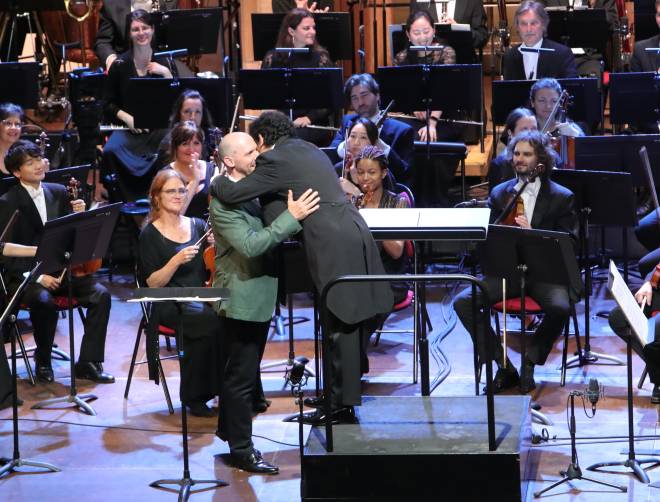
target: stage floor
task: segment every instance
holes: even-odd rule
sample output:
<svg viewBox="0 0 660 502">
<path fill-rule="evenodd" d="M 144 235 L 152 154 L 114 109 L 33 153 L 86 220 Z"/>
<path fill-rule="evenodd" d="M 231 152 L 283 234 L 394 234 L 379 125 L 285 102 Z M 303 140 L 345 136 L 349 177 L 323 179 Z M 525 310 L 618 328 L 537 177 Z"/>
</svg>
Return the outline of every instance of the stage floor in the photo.
<svg viewBox="0 0 660 502">
<path fill-rule="evenodd" d="M 56 464 L 63 472 L 43 474 L 14 474 L 0 480 L 0 499 L 22 501 L 69 501 L 77 497 L 88 501 L 175 500 L 176 495 L 149 487 L 149 483 L 160 478 L 180 478 L 182 462 L 179 407 L 175 400 L 176 415 L 169 416 L 161 388 L 148 381 L 144 364 L 136 372 L 128 401 L 122 398 L 140 313 L 138 306 L 118 301 L 130 284 L 128 276 L 117 276 L 110 287 L 114 297 L 107 343 L 105 368 L 118 378 L 114 385 L 95 385 L 81 381 L 79 392 L 94 392 L 99 397 L 92 404 L 99 416 L 91 417 L 69 408 L 57 410 L 31 410 L 29 406 L 45 398 L 67 395 L 68 363 L 54 361 L 56 383 L 31 387 L 19 360 L 19 394 L 26 404 L 20 409 L 21 457 Z M 190 469 L 194 479 L 222 478 L 231 486 L 192 495 L 191 500 L 254 501 L 294 501 L 300 499 L 300 466 L 297 424 L 282 423 L 281 418 L 297 410 L 290 392 L 283 390 L 283 372 L 276 369 L 263 373 L 266 393 L 273 403 L 268 412 L 257 417 L 254 423 L 255 443 L 266 459 L 280 466 L 279 476 L 250 475 L 232 468 L 225 462 L 228 446 L 214 436 L 216 418 L 190 418 Z M 566 388 L 559 387 L 559 365 L 562 343 L 559 339 L 547 364 L 536 371 L 537 389 L 531 394 L 555 425 L 547 427 L 550 437 L 557 435 L 557 441 L 530 447 L 523 483 L 528 483 L 528 500 L 532 500 L 532 493 L 559 479 L 558 471 L 567 467 L 571 457 L 565 415 L 568 392 L 585 388 L 589 378 L 597 378 L 605 387 L 605 398 L 599 403 L 595 419 L 586 419 L 581 404 L 576 405 L 578 437 L 591 438 L 627 434 L 625 366 L 590 365 L 568 371 Z M 432 396 L 474 396 L 472 345 L 466 333 L 439 299 L 454 293 L 443 288 L 431 288 L 430 316 L 437 336 L 447 322 L 447 335 L 437 344 L 432 356 L 433 372 L 439 368 L 448 370 L 448 375 Z M 419 396 L 419 386 L 412 383 L 412 344 L 409 334 L 384 334 L 379 345 L 370 349 L 371 371 L 364 383 L 364 394 L 378 396 Z M 626 494 L 578 480 L 546 494 L 548 500 L 565 501 L 650 501 L 660 500 L 660 490 L 643 485 L 627 474 L 584 473 L 629 488 Z M 658 407 L 649 404 L 651 387 L 648 380 L 642 390 L 635 389 L 634 427 L 637 435 L 658 435 Z M 619 452 L 627 447 L 625 438 L 612 443 L 586 438 L 578 443 L 579 462 L 583 468 L 597 461 L 623 459 Z M 625 358 L 625 346 L 608 329 L 606 320 L 592 317 L 592 350 Z M 12 456 L 11 409 L 0 411 L 0 457 Z M 310 321 L 296 325 L 296 354 L 314 356 Z M 265 355 L 265 362 L 287 358 L 287 338 L 272 334 Z M 175 398 L 178 385 L 177 362 L 164 361 L 168 382 Z M 304 294 L 296 297 L 296 315 L 311 316 L 310 301 Z M 613 307 L 599 286 L 593 303 L 593 312 Z M 67 323 L 61 320 L 56 341 L 62 347 L 68 346 Z M 391 325 L 410 326 L 409 311 L 392 316 Z M 648 439 L 637 441 L 637 449 L 660 449 L 660 440 Z M 511 358 L 518 366 L 519 356 L 516 335 L 511 335 Z M 633 369 L 636 380 L 644 368 L 636 356 Z M 652 481 L 660 481 L 660 467 L 648 471 Z M 484 494 L 483 501 L 496 500 L 496 494 Z M 315 382 L 309 381 L 306 394 L 311 394 Z M 438 494 L 442 494 L 442 480 L 437 478 Z M 541 426 L 533 424 L 534 431 L 540 434 Z M 76 314 L 76 332 L 81 328 Z"/>
</svg>

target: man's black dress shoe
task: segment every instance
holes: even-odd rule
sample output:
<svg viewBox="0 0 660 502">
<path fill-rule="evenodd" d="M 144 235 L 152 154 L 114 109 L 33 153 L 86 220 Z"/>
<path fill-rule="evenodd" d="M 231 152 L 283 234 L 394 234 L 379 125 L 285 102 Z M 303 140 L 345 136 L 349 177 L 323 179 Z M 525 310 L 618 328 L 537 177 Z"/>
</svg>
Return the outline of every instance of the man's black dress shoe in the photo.
<svg viewBox="0 0 660 502">
<path fill-rule="evenodd" d="M 35 378 L 39 381 L 50 383 L 54 382 L 54 375 L 52 367 L 50 364 L 43 364 L 37 361 L 35 364 Z"/>
<path fill-rule="evenodd" d="M 353 406 L 347 406 L 331 411 L 330 416 L 333 425 L 342 424 L 355 424 L 359 422 L 355 414 Z M 322 409 L 318 409 L 312 412 L 304 413 L 302 416 L 302 423 L 317 426 L 325 424 L 326 418 L 326 413 Z"/>
<path fill-rule="evenodd" d="M 651 403 L 654 404 L 660 404 L 660 386 L 658 385 L 654 385 L 651 397 Z"/>
<path fill-rule="evenodd" d="M 501 392 L 506 389 L 514 387 L 519 383 L 520 378 L 517 369 L 512 365 L 509 365 L 505 368 L 499 367 L 493 381 L 493 392 L 496 394 Z"/>
<path fill-rule="evenodd" d="M 534 364 L 529 361 L 524 361 L 525 367 L 524 376 L 520 378 L 519 389 L 521 393 L 525 394 L 535 389 L 536 387 L 534 376 Z"/>
<path fill-rule="evenodd" d="M 324 406 L 325 400 L 323 395 L 319 396 L 317 396 L 305 398 L 303 401 L 304 406 L 314 408 L 320 408 Z"/>
<path fill-rule="evenodd" d="M 263 399 L 264 400 L 260 400 L 253 402 L 253 406 L 252 408 L 253 412 L 257 414 L 266 412 L 272 403 L 272 401 L 271 400 Z"/>
<path fill-rule="evenodd" d="M 276 466 L 269 463 L 264 460 L 259 450 L 254 449 L 248 455 L 241 455 L 231 454 L 231 460 L 234 466 L 242 470 L 249 472 L 261 474 L 278 474 L 280 469 Z"/>
<path fill-rule="evenodd" d="M 75 378 L 91 380 L 97 383 L 109 384 L 115 382 L 114 376 L 104 372 L 103 367 L 101 362 L 78 361 L 75 366 Z"/>
<path fill-rule="evenodd" d="M 10 393 L 1 401 L 0 402 L 0 410 L 10 408 L 12 407 L 12 394 Z M 17 404 L 18 406 L 22 406 L 24 404 L 22 399 L 18 398 L 17 400 Z"/>
</svg>

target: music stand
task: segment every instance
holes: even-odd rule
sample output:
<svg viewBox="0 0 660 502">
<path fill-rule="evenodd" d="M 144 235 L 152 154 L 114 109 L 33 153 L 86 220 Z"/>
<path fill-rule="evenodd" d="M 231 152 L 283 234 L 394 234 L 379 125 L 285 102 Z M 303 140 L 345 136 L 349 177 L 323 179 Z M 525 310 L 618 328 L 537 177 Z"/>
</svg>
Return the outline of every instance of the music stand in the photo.
<svg viewBox="0 0 660 502">
<path fill-rule="evenodd" d="M 353 32 L 351 25 L 350 13 L 344 12 L 318 12 L 314 14 L 318 43 L 327 50 L 332 61 L 352 60 L 354 56 L 353 39 Z M 267 52 L 276 47 L 279 30 L 286 13 L 251 13 L 252 28 L 253 60 L 262 60 Z"/>
<path fill-rule="evenodd" d="M 633 73 L 610 73 L 610 119 L 613 124 L 633 124 L 656 123 L 660 120 L 660 85 L 657 74 L 653 72 L 637 72 Z"/>
<path fill-rule="evenodd" d="M 105 254 L 113 232 L 122 204 L 118 203 L 83 212 L 74 213 L 52 220 L 46 221 L 35 259 L 41 263 L 41 273 L 52 274 L 65 269 L 67 280 L 68 316 L 71 381 L 69 395 L 44 400 L 32 406 L 32 409 L 42 409 L 51 405 L 65 402 L 74 404 L 82 411 L 92 416 L 97 414 L 86 401 L 98 398 L 93 394 L 77 394 L 75 372 L 75 353 L 73 315 L 72 267 L 93 260 L 102 258 Z"/>
<path fill-rule="evenodd" d="M 550 19 L 547 36 L 550 39 L 572 48 L 590 48 L 598 50 L 601 54 L 605 54 L 605 46 L 611 35 L 606 16 L 606 10 L 602 8 L 588 9 L 570 9 L 566 7 L 552 7 L 546 9 Z"/>
<path fill-rule="evenodd" d="M 267 69 L 259 70 L 241 69 L 239 73 L 239 90 L 243 96 L 245 108 L 256 109 L 288 109 L 291 118 L 293 109 L 308 109 L 329 108 L 335 110 L 343 108 L 342 79 L 343 72 L 341 68 L 296 68 L 294 69 Z M 269 89 L 266 94 L 263 89 Z"/>
<path fill-rule="evenodd" d="M 625 241 L 627 228 L 635 226 L 637 221 L 631 173 L 621 172 L 595 171 L 583 170 L 553 170 L 552 175 L 554 181 L 572 191 L 575 197 L 575 207 L 578 211 L 580 252 L 585 272 L 585 302 L 584 323 L 585 339 L 583 352 L 569 359 L 566 363 L 567 369 L 577 362 L 579 366 L 596 362 L 600 359 L 611 362 L 615 365 L 621 365 L 625 363 L 616 357 L 591 351 L 590 346 L 590 297 L 592 285 L 591 262 L 589 251 L 589 224 L 597 225 L 622 227 Z M 627 262 L 627 245 L 624 244 L 624 262 Z M 611 200 L 617 200 L 617 204 L 613 205 Z M 562 377 L 562 387 L 564 382 Z"/>
<path fill-rule="evenodd" d="M 10 102 L 18 105 L 25 109 L 33 109 L 37 107 L 39 96 L 39 75 L 41 67 L 40 63 L 32 62 L 6 62 L 0 64 L 0 94 L 3 102 Z"/>
<path fill-rule="evenodd" d="M 443 45 L 447 45 L 453 48 L 456 53 L 456 64 L 471 64 L 476 62 L 476 55 L 474 49 L 471 30 L 457 29 L 461 26 L 452 24 L 434 23 L 436 37 Z"/>
<path fill-rule="evenodd" d="M 68 185 L 70 179 L 74 178 L 79 181 L 82 180 L 86 180 L 90 164 L 85 165 L 51 170 L 46 173 L 43 182 L 57 183 L 63 185 Z M 4 195 L 8 190 L 19 183 L 19 179 L 12 175 L 0 178 L 0 196 Z"/>
<path fill-rule="evenodd" d="M 229 298 L 230 293 L 227 288 L 181 287 L 165 287 L 161 288 L 140 288 L 132 292 L 132 297 L 126 301 L 131 302 L 173 302 L 179 311 L 179 323 L 176 331 L 177 339 L 177 350 L 180 365 L 185 355 L 185 348 L 183 344 L 183 315 L 182 304 L 194 302 L 210 302 L 221 301 Z M 183 477 L 179 479 L 161 479 L 150 483 L 150 487 L 172 490 L 163 485 L 178 485 L 179 501 L 187 501 L 190 495 L 192 487 L 196 485 L 209 484 L 216 488 L 230 485 L 222 480 L 196 480 L 191 478 L 189 464 L 187 413 L 185 404 L 181 403 L 181 411 L 183 446 Z"/>
<path fill-rule="evenodd" d="M 634 17 L 634 27 L 636 40 L 644 40 L 655 36 L 658 32 L 658 27 L 655 21 L 655 4 L 654 0 L 635 0 Z"/>
<path fill-rule="evenodd" d="M 204 97 L 215 126 L 222 128 L 229 128 L 231 123 L 233 107 L 232 88 L 232 82 L 230 78 L 182 78 L 174 79 L 152 78 L 131 78 L 128 85 L 126 111 L 134 116 L 135 128 L 154 129 L 168 128 L 171 109 L 181 92 L 188 89 L 197 91 Z"/>
<path fill-rule="evenodd" d="M 478 254 L 484 275 L 495 277 L 518 282 L 520 287 L 521 359 L 521 380 L 526 374 L 524 361 L 526 352 L 525 319 L 526 281 L 541 282 L 565 286 L 570 290 L 581 296 L 583 288 L 574 248 L 570 235 L 564 232 L 530 229 L 510 226 L 490 225 L 486 242 L 478 247 Z"/>
<path fill-rule="evenodd" d="M 18 415 L 17 376 L 16 357 L 16 329 L 9 330 L 11 339 L 12 365 L 12 416 L 13 438 L 13 454 L 12 458 L 0 468 L 0 478 L 6 473 L 16 472 L 16 469 L 23 466 L 44 468 L 48 472 L 58 472 L 62 470 L 48 463 L 34 461 L 27 459 L 21 459 L 19 448 Z M 41 264 L 38 262 L 21 283 L 8 303 L 0 319 L 0 331 L 8 319 L 14 328 L 16 319 L 15 312 L 17 307 L 25 289 L 40 269 Z"/>
<path fill-rule="evenodd" d="M 157 51 L 166 51 L 182 49 L 188 49 L 188 55 L 215 54 L 218 47 L 219 32 L 222 27 L 222 8 L 197 8 L 194 9 L 170 10 L 166 12 L 155 12 L 151 14 L 157 27 L 154 36 L 154 45 Z"/>
</svg>

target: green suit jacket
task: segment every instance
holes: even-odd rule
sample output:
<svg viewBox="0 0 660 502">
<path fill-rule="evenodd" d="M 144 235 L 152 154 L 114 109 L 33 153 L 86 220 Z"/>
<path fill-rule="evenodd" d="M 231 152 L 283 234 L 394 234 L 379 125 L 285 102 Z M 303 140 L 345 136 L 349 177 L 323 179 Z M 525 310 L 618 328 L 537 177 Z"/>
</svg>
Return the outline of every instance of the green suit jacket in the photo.
<svg viewBox="0 0 660 502">
<path fill-rule="evenodd" d="M 260 215 L 261 211 L 259 205 L 253 201 L 236 205 L 225 205 L 213 197 L 210 203 L 210 217 L 215 239 L 216 249 L 214 287 L 225 287 L 230 289 L 230 298 L 217 307 L 219 315 L 243 321 L 264 322 L 271 319 L 275 307 L 277 292 L 277 279 L 274 275 L 270 262 L 264 254 L 291 235 L 300 231 L 302 227 L 289 211 L 284 211 L 268 227 L 264 227 Z"/>
</svg>

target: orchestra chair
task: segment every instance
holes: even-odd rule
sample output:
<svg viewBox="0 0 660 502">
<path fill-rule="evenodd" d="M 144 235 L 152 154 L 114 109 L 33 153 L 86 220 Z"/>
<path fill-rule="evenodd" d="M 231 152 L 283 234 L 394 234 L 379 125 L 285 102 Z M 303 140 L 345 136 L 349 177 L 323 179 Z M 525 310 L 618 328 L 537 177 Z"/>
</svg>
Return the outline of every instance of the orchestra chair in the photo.
<svg viewBox="0 0 660 502">
<path fill-rule="evenodd" d="M 142 311 L 142 315 L 138 327 L 127 380 L 124 395 L 124 399 L 128 399 L 131 384 L 135 366 L 147 363 L 146 360 L 136 361 L 141 339 L 143 334 L 145 335 L 145 346 L 146 344 L 146 329 L 149 323 L 149 318 L 150 304 L 147 302 L 139 302 Z M 167 404 L 168 408 L 169 414 L 174 414 L 174 410 L 165 375 L 162 364 L 162 360 L 173 359 L 177 359 L 177 354 L 161 357 L 160 354 L 157 360 L 157 369 Z M 162 324 L 157 327 L 159 337 L 165 337 L 167 350 L 171 351 L 170 338 L 174 338 L 176 344 L 176 330 Z M 136 264 L 134 269 L 135 273 L 135 282 L 138 289 L 141 287 L 141 282 L 139 269 Z"/>
<path fill-rule="evenodd" d="M 578 353 L 581 353 L 581 344 L 575 303 L 571 300 L 570 305 L 570 316 L 565 325 L 564 330 L 564 339 L 562 355 L 560 387 L 564 387 L 567 367 L 567 357 L 570 321 L 573 320 L 574 332 Z M 526 294 L 525 303 L 525 311 L 527 315 L 543 315 L 543 311 L 539 304 L 530 296 Z M 522 308 L 520 297 L 513 297 L 506 300 L 506 311 L 507 315 L 520 315 Z M 499 314 L 504 312 L 504 302 L 500 301 L 491 306 L 491 311 L 494 316 L 497 336 L 501 338 L 501 333 L 499 319 Z M 480 377 L 481 365 L 479 365 L 477 376 Z M 480 379 L 481 378 L 477 378 L 477 383 Z"/>
</svg>

